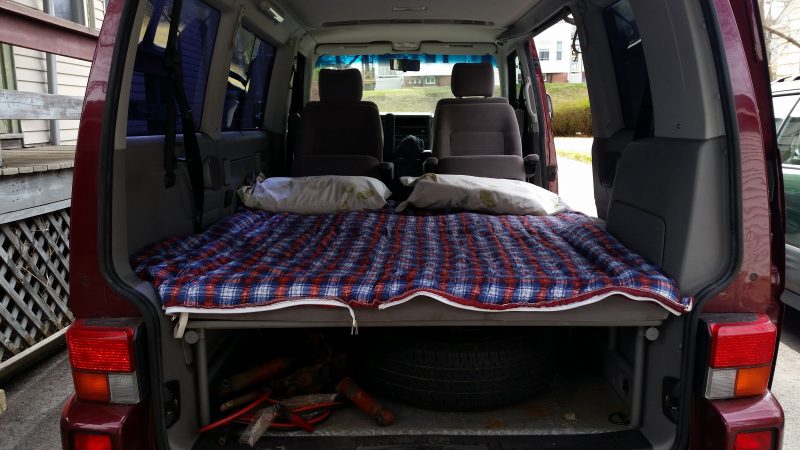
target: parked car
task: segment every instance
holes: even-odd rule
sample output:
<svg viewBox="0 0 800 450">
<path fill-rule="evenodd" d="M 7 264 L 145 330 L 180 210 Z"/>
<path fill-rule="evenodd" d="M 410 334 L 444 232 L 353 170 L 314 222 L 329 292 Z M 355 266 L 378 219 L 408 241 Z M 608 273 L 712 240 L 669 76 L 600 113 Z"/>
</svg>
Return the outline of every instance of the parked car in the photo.
<svg viewBox="0 0 800 450">
<path fill-rule="evenodd" d="M 786 304 L 796 308 L 800 308 L 800 108 L 796 105 L 800 99 L 800 77 L 787 77 L 778 80 L 772 84 L 773 98 L 773 105 L 775 112 L 775 123 L 783 170 L 786 223 L 786 274 L 785 289 L 782 299 Z"/>
<path fill-rule="evenodd" d="M 388 2 L 384 1 L 110 0 L 100 34 L 78 135 L 71 211 L 70 304 L 76 320 L 66 333 L 75 392 L 63 409 L 61 428 L 64 449 L 215 448 L 412 448 L 781 449 L 784 413 L 770 390 L 781 320 L 784 259 L 783 181 L 758 9 L 743 1 L 653 2 L 638 0 Z M 593 120 L 593 180 L 598 219 L 568 210 L 557 201 L 559 178 L 542 62 L 581 57 L 585 68 Z M 536 46 L 533 38 L 561 20 L 576 27 L 574 38 Z"/>
</svg>

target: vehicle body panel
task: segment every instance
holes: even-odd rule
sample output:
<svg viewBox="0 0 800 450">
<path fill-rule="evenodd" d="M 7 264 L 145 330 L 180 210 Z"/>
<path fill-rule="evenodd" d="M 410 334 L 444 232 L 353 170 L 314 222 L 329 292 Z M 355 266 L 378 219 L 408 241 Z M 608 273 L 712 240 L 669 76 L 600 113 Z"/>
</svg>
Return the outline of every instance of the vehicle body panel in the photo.
<svg viewBox="0 0 800 450">
<path fill-rule="evenodd" d="M 772 122 L 769 81 L 766 74 L 763 50 L 754 3 L 714 0 L 724 44 L 737 123 L 741 171 L 741 263 L 732 284 L 703 305 L 703 312 L 741 312 L 766 313 L 780 325 L 781 304 L 776 301 L 783 287 L 783 210 L 775 205 L 782 204 L 780 165 Z M 107 317 L 139 317 L 142 312 L 112 288 L 104 270 L 103 243 L 111 239 L 101 226 L 104 216 L 111 213 L 99 192 L 109 186 L 110 168 L 101 168 L 102 152 L 110 152 L 114 124 L 102 123 L 114 105 L 108 105 L 109 79 L 113 70 L 115 46 L 128 2 L 111 0 L 106 13 L 89 79 L 78 138 L 73 189 L 71 248 L 71 306 L 76 318 Z M 731 449 L 734 432 L 754 426 L 776 427 L 778 443 L 782 437 L 783 411 L 770 393 L 755 399 L 712 401 L 701 400 L 695 410 L 695 425 L 692 434 L 693 443 L 702 447 L 719 444 Z M 134 436 L 150 440 L 153 424 L 149 417 L 149 402 L 133 406 L 110 406 L 79 402 L 73 398 L 66 404 L 62 417 L 62 435 L 67 449 L 70 433 L 79 429 L 111 432 L 115 436 Z M 556 157 L 549 117 L 545 114 L 545 147 L 549 160 L 554 162 Z M 701 433 L 718 438 L 723 435 L 729 440 L 707 443 L 701 440 Z M 702 424 L 714 422 L 721 434 L 704 432 Z M 535 82 L 540 92 L 544 93 L 544 80 L 537 69 Z M 547 112 L 546 99 L 542 96 L 537 107 Z M 536 58 L 537 52 L 531 39 L 530 44 L 531 58 Z M 557 192 L 557 181 L 549 181 L 548 187 Z M 150 349 L 158 346 L 150 342 Z"/>
<path fill-rule="evenodd" d="M 752 2 L 731 2 L 727 0 L 714 0 L 724 47 L 736 117 L 739 145 L 742 241 L 741 262 L 734 281 L 724 290 L 708 301 L 703 307 L 703 312 L 765 312 L 774 320 L 780 320 L 781 303 L 777 301 L 783 288 L 782 276 L 784 263 L 783 252 L 782 185 L 779 171 L 780 161 L 775 138 L 769 81 L 764 57 L 757 10 Z M 770 176 L 777 183 L 770 188 L 769 181 Z M 774 189 L 774 203 L 770 198 L 770 189 Z"/>
</svg>

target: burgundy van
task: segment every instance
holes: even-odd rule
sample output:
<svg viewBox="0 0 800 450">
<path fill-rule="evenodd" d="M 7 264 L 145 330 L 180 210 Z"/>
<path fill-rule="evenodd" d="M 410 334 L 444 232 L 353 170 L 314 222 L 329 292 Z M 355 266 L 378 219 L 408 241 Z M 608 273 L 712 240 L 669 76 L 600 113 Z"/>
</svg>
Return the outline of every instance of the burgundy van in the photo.
<svg viewBox="0 0 800 450">
<path fill-rule="evenodd" d="M 756 2 L 727 0 L 426 1 L 111 0 L 92 65 L 78 139 L 71 213 L 71 307 L 77 319 L 66 334 L 76 392 L 65 405 L 60 425 L 64 449 L 215 448 L 503 449 L 507 448 L 682 449 L 780 449 L 784 424 L 782 408 L 770 392 L 782 316 L 785 220 L 781 158 L 776 139 L 764 41 Z M 565 160 L 557 164 L 554 133 L 591 133 L 591 172 L 571 177 Z M 583 182 L 588 210 L 557 197 Z"/>
</svg>

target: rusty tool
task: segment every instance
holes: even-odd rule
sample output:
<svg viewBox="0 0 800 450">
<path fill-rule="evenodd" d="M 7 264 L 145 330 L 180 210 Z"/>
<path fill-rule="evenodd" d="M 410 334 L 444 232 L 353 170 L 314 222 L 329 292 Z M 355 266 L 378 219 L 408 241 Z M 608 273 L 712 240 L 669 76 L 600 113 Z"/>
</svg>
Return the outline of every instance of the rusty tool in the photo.
<svg viewBox="0 0 800 450">
<path fill-rule="evenodd" d="M 274 405 L 262 409 L 256 412 L 254 417 L 240 436 L 239 443 L 248 445 L 253 448 L 255 444 L 273 423 L 278 416 L 278 405 Z"/>
<path fill-rule="evenodd" d="M 250 402 L 257 398 L 267 390 L 262 389 L 249 392 L 229 400 L 225 402 L 220 405 L 220 412 L 225 412 Z"/>
<path fill-rule="evenodd" d="M 291 362 L 288 358 L 282 357 L 277 357 L 267 362 L 222 380 L 219 389 L 219 394 L 222 395 L 237 392 L 246 387 L 259 382 L 265 381 L 286 370 L 291 366 Z"/>
<path fill-rule="evenodd" d="M 336 390 L 350 401 L 359 409 L 369 416 L 374 418 L 379 426 L 387 426 L 392 424 L 395 420 L 394 414 L 388 409 L 383 406 L 375 399 L 358 386 L 350 377 L 344 377 L 338 384 Z"/>
<path fill-rule="evenodd" d="M 327 363 L 321 363 L 316 365 L 303 367 L 291 373 L 285 377 L 272 381 L 269 385 L 282 397 L 291 397 L 299 395 L 315 393 L 321 392 L 326 385 L 326 381 L 323 375 L 323 366 Z"/>
</svg>

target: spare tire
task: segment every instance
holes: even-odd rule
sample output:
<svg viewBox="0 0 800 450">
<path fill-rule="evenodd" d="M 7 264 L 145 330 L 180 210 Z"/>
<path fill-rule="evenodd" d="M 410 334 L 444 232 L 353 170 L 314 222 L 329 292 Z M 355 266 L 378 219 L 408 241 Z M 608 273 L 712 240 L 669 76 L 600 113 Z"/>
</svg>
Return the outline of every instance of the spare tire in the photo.
<svg viewBox="0 0 800 450">
<path fill-rule="evenodd" d="M 551 334 L 546 330 L 483 327 L 462 329 L 393 330 L 371 337 L 360 359 L 360 377 L 363 384 L 396 400 L 427 409 L 454 411 L 470 411 L 490 409 L 526 400 L 548 386 L 555 373 L 554 355 L 552 350 L 554 341 L 547 338 Z"/>
</svg>

